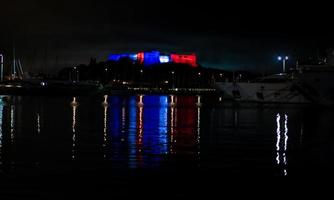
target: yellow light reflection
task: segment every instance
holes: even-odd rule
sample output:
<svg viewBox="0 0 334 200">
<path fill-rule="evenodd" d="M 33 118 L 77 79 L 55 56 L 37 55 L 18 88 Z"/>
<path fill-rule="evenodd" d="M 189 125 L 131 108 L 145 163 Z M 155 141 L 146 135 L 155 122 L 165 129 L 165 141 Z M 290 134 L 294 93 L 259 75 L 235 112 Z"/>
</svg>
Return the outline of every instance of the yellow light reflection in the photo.
<svg viewBox="0 0 334 200">
<path fill-rule="evenodd" d="M 174 137 L 175 131 L 174 133 L 175 125 L 175 120 L 174 122 L 175 116 L 175 107 L 172 105 L 174 104 L 173 101 L 173 100 L 172 100 L 171 109 L 170 130 L 171 128 L 170 133 L 171 131 L 170 138 L 171 136 L 170 141 L 170 153 L 173 154 L 174 152 L 174 144 L 173 146 L 174 141 Z M 173 97 L 171 98 L 173 99 Z"/>
<path fill-rule="evenodd" d="M 103 122 L 104 120 L 103 131 L 103 148 L 106 148 L 107 144 L 107 124 L 108 108 L 108 100 L 107 102 L 108 97 L 106 94 L 104 97 L 103 107 L 104 105 L 104 118 Z M 104 150 L 103 157 L 106 158 L 105 149 Z"/>
<path fill-rule="evenodd" d="M 200 129 L 201 113 L 201 96 L 198 96 L 198 100 L 197 105 L 198 105 L 197 112 L 197 135 L 198 151 L 198 156 L 200 153 L 200 137 L 201 139 L 200 133 L 201 129 Z"/>
<path fill-rule="evenodd" d="M 37 133 L 40 134 L 41 130 L 40 119 L 40 115 L 41 114 L 37 113 Z"/>
<path fill-rule="evenodd" d="M 71 104 L 72 106 L 72 159 L 75 159 L 75 155 L 76 141 L 76 116 L 77 108 L 78 104 L 76 100 L 76 97 L 73 97 L 73 100 Z"/>
<path fill-rule="evenodd" d="M 139 110 L 139 122 L 138 126 L 139 128 L 138 139 L 140 144 L 142 144 L 143 130 L 143 95 L 140 95 L 139 98 L 139 104 L 138 102 Z"/>
</svg>

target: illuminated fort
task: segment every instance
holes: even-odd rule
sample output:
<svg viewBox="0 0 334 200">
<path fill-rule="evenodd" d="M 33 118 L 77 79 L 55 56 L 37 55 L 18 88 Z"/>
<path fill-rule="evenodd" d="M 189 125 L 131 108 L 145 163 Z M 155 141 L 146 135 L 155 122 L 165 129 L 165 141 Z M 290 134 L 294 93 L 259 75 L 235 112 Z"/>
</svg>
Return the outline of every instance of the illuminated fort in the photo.
<svg viewBox="0 0 334 200">
<path fill-rule="evenodd" d="M 155 65 L 167 63 L 184 64 L 190 65 L 191 67 L 195 68 L 198 66 L 197 63 L 197 58 L 196 54 L 163 54 L 158 51 L 149 51 L 145 52 L 142 52 L 130 54 L 111 54 L 108 58 L 109 61 L 117 62 L 124 58 L 126 58 L 136 62 L 143 65 L 147 67 Z"/>
</svg>

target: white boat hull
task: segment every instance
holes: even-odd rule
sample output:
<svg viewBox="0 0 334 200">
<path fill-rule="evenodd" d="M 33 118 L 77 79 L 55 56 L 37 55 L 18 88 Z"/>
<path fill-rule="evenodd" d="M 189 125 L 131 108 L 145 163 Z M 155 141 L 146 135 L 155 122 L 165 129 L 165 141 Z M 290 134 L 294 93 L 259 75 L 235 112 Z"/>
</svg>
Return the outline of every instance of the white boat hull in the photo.
<svg viewBox="0 0 334 200">
<path fill-rule="evenodd" d="M 298 91 L 293 89 L 291 82 L 285 83 L 247 83 L 239 82 L 241 83 L 220 82 L 216 82 L 216 89 L 223 94 L 223 98 L 228 99 L 233 99 L 239 101 L 257 102 L 268 103 L 285 103 L 304 104 L 311 103 L 307 98 Z"/>
</svg>

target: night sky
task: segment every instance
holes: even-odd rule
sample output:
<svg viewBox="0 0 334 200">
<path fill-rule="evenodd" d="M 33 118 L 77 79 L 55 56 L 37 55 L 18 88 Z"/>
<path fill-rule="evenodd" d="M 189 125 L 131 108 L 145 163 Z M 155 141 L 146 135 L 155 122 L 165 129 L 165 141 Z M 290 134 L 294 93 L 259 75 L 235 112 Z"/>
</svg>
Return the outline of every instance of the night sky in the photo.
<svg viewBox="0 0 334 200">
<path fill-rule="evenodd" d="M 275 59 L 278 54 L 285 54 L 295 59 L 315 55 L 320 51 L 329 47 L 333 47 L 332 19 L 330 5 L 316 3 L 292 4 L 288 2 L 250 2 L 236 1 L 229 3 L 210 1 L 191 2 L 169 1 L 157 1 L 153 3 L 138 1 L 134 2 L 105 0 L 90 0 L 86 1 L 70 0 L 31 0 L 27 1 L 9 0 L 1 0 L 1 15 L 0 50 L 6 55 L 7 61 L 11 54 L 14 40 L 17 51 L 17 57 L 21 59 L 25 70 L 34 71 L 54 72 L 62 67 L 88 63 L 91 57 L 104 61 L 109 53 L 126 52 L 132 52 L 155 49 L 167 52 L 177 52 L 181 53 L 196 52 L 199 57 L 199 63 L 204 66 L 232 70 L 250 70 L 260 72 L 270 72 L 279 70 L 280 66 Z M 295 62 L 291 58 L 290 65 Z"/>
</svg>

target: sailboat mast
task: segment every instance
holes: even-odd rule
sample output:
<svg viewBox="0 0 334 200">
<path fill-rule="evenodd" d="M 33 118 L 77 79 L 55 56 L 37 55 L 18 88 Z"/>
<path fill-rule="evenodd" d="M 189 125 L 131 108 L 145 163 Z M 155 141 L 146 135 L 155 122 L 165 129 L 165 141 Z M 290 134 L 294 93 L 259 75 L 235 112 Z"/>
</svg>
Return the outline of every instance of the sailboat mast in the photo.
<svg viewBox="0 0 334 200">
<path fill-rule="evenodd" d="M 12 75 L 14 79 L 16 76 L 16 65 L 15 50 L 15 42 L 13 42 L 13 65 L 12 72 L 13 74 Z"/>
<path fill-rule="evenodd" d="M 4 72 L 3 74 L 4 66 L 4 61 L 3 54 L 0 54 L 0 58 L 1 72 L 1 82 L 3 82 L 3 76 Z"/>
</svg>

